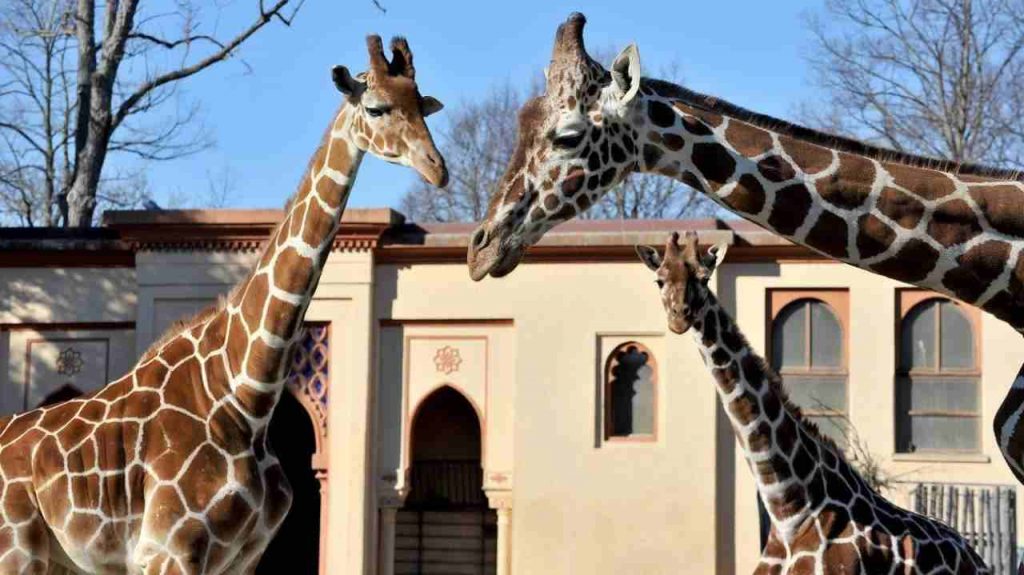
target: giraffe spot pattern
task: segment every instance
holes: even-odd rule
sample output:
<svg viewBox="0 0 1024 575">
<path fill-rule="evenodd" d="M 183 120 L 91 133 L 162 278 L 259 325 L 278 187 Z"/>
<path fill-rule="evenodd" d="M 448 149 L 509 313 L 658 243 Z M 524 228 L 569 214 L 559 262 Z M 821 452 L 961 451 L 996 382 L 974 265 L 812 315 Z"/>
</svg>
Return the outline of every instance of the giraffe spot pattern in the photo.
<svg viewBox="0 0 1024 575">
<path fill-rule="evenodd" d="M 911 283 L 923 280 L 933 268 L 939 256 L 939 252 L 922 240 L 912 238 L 905 243 L 896 256 L 872 265 L 870 269 L 894 279 Z"/>
<path fill-rule="evenodd" d="M 762 176 L 769 181 L 777 183 L 788 181 L 793 179 L 796 175 L 795 171 L 780 155 L 770 155 L 763 158 L 757 162 L 757 167 Z"/>
<path fill-rule="evenodd" d="M 858 219 L 858 228 L 856 244 L 861 258 L 871 258 L 885 252 L 897 237 L 896 233 L 886 224 L 873 214 L 865 214 Z"/>
<path fill-rule="evenodd" d="M 730 146 L 743 156 L 751 158 L 764 154 L 773 148 L 774 143 L 770 134 L 765 130 L 737 122 L 730 122 L 725 131 L 725 137 Z"/>
<path fill-rule="evenodd" d="M 804 183 L 796 183 L 784 187 L 776 192 L 777 201 L 785 201 L 785 207 L 774 209 L 768 219 L 768 224 L 780 234 L 791 236 L 806 218 L 810 210 L 812 203 L 811 195 Z"/>
<path fill-rule="evenodd" d="M 969 205 L 964 200 L 952 200 L 944 203 L 934 211 L 927 227 L 928 234 L 946 248 L 966 242 L 980 234 L 982 230 L 980 223 Z"/>
<path fill-rule="evenodd" d="M 959 266 L 949 270 L 942 279 L 942 283 L 958 298 L 968 302 L 974 302 L 983 294 L 986 286 L 996 279 L 1009 262 L 1011 247 L 1007 242 L 992 239 L 976 246 L 956 258 Z"/>
<path fill-rule="evenodd" d="M 763 187 L 756 177 L 750 174 L 744 174 L 739 180 L 736 186 L 729 196 L 729 200 L 730 206 L 744 214 L 759 214 L 764 207 L 766 199 L 765 192 Z"/>
<path fill-rule="evenodd" d="M 911 230 L 917 227 L 925 212 L 925 207 L 921 202 L 910 195 L 890 187 L 884 187 L 876 204 L 876 208 L 884 215 L 905 229 Z"/>
<path fill-rule="evenodd" d="M 1021 210 L 1024 205 L 1024 191 L 1018 186 L 1005 185 L 999 186 L 969 187 L 969 194 L 981 212 L 986 218 L 993 228 L 1002 233 L 1016 237 L 1024 236 L 1024 224 L 1020 219 Z"/>
<path fill-rule="evenodd" d="M 782 135 L 779 139 L 784 151 L 790 156 L 801 170 L 807 174 L 815 174 L 822 171 L 832 163 L 832 152 L 826 148 L 794 139 Z"/>
<path fill-rule="evenodd" d="M 726 182 L 736 168 L 736 162 L 724 146 L 717 143 L 698 143 L 693 146 L 692 161 L 701 174 L 716 188 Z"/>
<path fill-rule="evenodd" d="M 826 210 L 819 217 L 807 235 L 806 240 L 809 244 L 823 251 L 833 257 L 843 259 L 848 257 L 847 246 L 847 233 L 848 227 L 844 219 Z"/>
</svg>

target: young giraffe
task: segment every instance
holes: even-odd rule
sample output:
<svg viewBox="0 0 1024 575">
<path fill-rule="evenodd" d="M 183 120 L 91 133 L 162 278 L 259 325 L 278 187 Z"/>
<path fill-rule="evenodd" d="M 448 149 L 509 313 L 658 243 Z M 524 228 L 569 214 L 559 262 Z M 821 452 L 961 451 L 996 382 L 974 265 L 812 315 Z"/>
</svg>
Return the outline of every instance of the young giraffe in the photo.
<svg viewBox="0 0 1024 575">
<path fill-rule="evenodd" d="M 758 491 L 771 520 L 771 533 L 755 573 L 805 575 L 828 573 L 859 575 L 886 573 L 915 574 L 977 574 L 990 572 L 977 554 L 960 535 L 946 525 L 895 506 L 870 487 L 845 459 L 841 450 L 800 414 L 799 408 L 789 402 L 781 380 L 752 348 L 728 312 L 721 306 L 708 286 L 710 275 L 724 257 L 726 246 L 717 246 L 700 256 L 696 234 L 688 233 L 680 247 L 678 234 L 673 233 L 667 243 L 663 259 L 652 246 L 636 246 L 639 257 L 656 275 L 670 330 L 681 335 L 693 327 L 695 340 L 716 384 L 718 395 L 757 484 Z"/>
<path fill-rule="evenodd" d="M 302 320 L 332 246 L 358 166 L 365 152 L 414 168 L 433 185 L 445 185 L 448 172 L 423 119 L 442 107 L 436 99 L 420 96 L 415 80 L 412 54 L 403 38 L 392 40 L 392 62 L 387 62 L 379 36 L 368 37 L 370 71 L 355 78 L 341 65 L 332 69 L 335 85 L 346 97 L 313 157 L 285 217 L 270 238 L 253 272 L 217 305 L 169 331 L 130 372 L 93 395 L 0 420 L 0 574 L 45 573 L 49 564 L 91 573 L 202 574 L 251 573 L 289 508 L 292 493 L 275 456 L 267 448 L 267 428 L 284 384 L 290 350 L 300 334 Z"/>
<path fill-rule="evenodd" d="M 725 208 L 799 244 L 868 271 L 951 295 L 986 310 L 1024 332 L 1024 183 L 1017 173 L 901 154 L 799 127 L 662 81 L 641 78 L 639 53 L 633 44 L 621 52 L 608 72 L 588 56 L 583 41 L 584 16 L 576 13 L 558 29 L 545 94 L 526 103 L 520 112 L 517 148 L 491 200 L 486 217 L 471 236 L 467 259 L 472 279 L 508 274 L 517 266 L 527 247 L 537 242 L 548 229 L 579 214 L 632 172 L 656 173 L 685 182 L 711 197 Z M 1019 481 L 1024 481 L 1024 366 L 995 417 L 995 430 L 1001 451 Z"/>
</svg>

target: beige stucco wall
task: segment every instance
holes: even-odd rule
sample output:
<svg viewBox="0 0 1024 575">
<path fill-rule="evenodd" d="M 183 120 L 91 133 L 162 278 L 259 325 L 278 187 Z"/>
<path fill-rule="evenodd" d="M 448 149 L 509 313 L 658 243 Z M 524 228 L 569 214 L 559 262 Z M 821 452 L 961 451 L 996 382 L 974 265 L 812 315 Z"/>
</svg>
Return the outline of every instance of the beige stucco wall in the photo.
<svg viewBox="0 0 1024 575">
<path fill-rule="evenodd" d="M 512 501 L 512 565 L 514 573 L 668 574 L 681 572 L 731 574 L 750 573 L 756 560 L 758 535 L 753 482 L 718 406 L 715 390 L 689 336 L 677 336 L 665 330 L 664 313 L 650 275 L 639 262 L 526 264 L 506 279 L 471 282 L 463 264 L 376 265 L 371 252 L 336 252 L 331 255 L 307 319 L 331 323 L 331 367 L 325 557 L 328 574 L 376 573 L 378 505 L 394 484 L 385 480 L 389 473 L 401 474 L 407 417 L 437 383 L 457 386 L 477 405 L 486 426 L 484 468 L 502 480 L 488 483 L 489 494 Z M 0 329 L 0 408 L 9 411 L 24 406 L 28 342 L 107 339 L 111 355 L 105 372 L 120 374 L 173 319 L 211 302 L 245 274 L 256 255 L 229 253 L 144 252 L 137 255 L 138 268 L 0 269 L 0 324 L 61 323 L 62 328 Z M 842 265 L 822 263 L 726 264 L 715 277 L 721 299 L 734 311 L 755 348 L 765 349 L 766 290 L 777 287 L 842 288 L 850 292 L 849 375 L 850 417 L 866 443 L 902 479 L 1014 484 L 996 448 L 989 423 L 1024 357 L 1024 345 L 1012 330 L 985 316 L 981 327 L 983 452 L 978 457 L 915 459 L 894 456 L 894 322 L 897 283 Z M 602 436 L 601 386 L 606 351 L 627 340 L 638 340 L 652 350 L 659 366 L 657 440 L 649 443 L 604 443 Z M 444 378 L 433 368 L 433 345 L 405 350 L 410 337 L 442 344 L 484 338 L 487 349 L 467 345 L 464 371 Z M 119 323 L 117 329 L 95 330 L 95 323 Z M 44 363 L 55 352 L 40 347 Z M 80 331 L 62 324 L 87 323 Z"/>
<path fill-rule="evenodd" d="M 514 453 L 512 531 L 512 565 L 514 573 L 678 573 L 682 564 L 691 572 L 715 572 L 715 397 L 711 385 L 704 385 L 704 369 L 688 338 L 665 334 L 663 313 L 650 274 L 639 264 L 524 265 L 508 278 L 472 283 L 463 265 L 379 266 L 376 271 L 376 309 L 379 317 L 403 320 L 512 320 L 515 348 Z M 660 368 L 659 440 L 653 443 L 603 444 L 600 437 L 598 391 L 603 364 L 599 351 L 602 338 L 636 338 L 648 344 L 656 354 Z"/>
<path fill-rule="evenodd" d="M 48 394 L 65 385 L 71 385 L 82 391 L 91 391 L 124 374 L 135 363 L 133 323 L 135 319 L 137 296 L 136 274 L 133 268 L 0 268 L 0 362 L 0 415 L 34 407 Z M 77 366 L 62 373 L 55 368 L 58 355 L 65 350 L 76 358 Z"/>
<path fill-rule="evenodd" d="M 105 322 L 134 321 L 136 310 L 136 295 L 137 291 L 135 270 L 130 268 L 0 268 L 0 324 L 40 322 Z"/>
</svg>

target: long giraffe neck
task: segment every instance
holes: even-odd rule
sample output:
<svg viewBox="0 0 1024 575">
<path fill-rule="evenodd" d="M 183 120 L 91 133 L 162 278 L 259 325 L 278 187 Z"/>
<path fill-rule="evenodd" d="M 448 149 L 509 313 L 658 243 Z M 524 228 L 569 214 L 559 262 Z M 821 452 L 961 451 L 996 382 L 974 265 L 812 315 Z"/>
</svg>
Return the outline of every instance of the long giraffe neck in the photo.
<svg viewBox="0 0 1024 575">
<path fill-rule="evenodd" d="M 789 239 L 838 260 L 881 275 L 951 295 L 985 309 L 1020 331 L 1024 326 L 1024 184 L 1009 173 L 972 169 L 960 170 L 954 165 L 883 151 L 861 143 L 833 137 L 757 115 L 662 82 L 646 79 L 637 103 L 639 130 L 640 170 L 671 176 L 697 188 L 731 211 Z"/>
<path fill-rule="evenodd" d="M 729 419 L 741 449 L 755 477 L 759 494 L 778 533 L 785 541 L 825 499 L 824 476 L 841 473 L 849 484 L 863 485 L 832 443 L 821 438 L 818 431 L 805 422 L 798 409 L 790 404 L 777 376 L 751 347 L 731 316 L 722 307 L 713 293 L 707 292 L 706 303 L 694 324 L 694 338 L 715 382 L 722 405 Z"/>
<path fill-rule="evenodd" d="M 232 391 L 249 414 L 262 419 L 270 415 L 280 393 L 287 370 L 291 348 L 300 333 L 302 320 L 315 290 L 339 227 L 352 185 L 364 153 L 352 141 L 351 109 L 346 103 L 334 118 L 323 141 L 312 158 L 298 190 L 288 206 L 286 215 L 268 241 L 254 270 L 227 299 L 226 305 L 220 313 L 227 316 L 226 330 L 229 368 Z"/>
</svg>

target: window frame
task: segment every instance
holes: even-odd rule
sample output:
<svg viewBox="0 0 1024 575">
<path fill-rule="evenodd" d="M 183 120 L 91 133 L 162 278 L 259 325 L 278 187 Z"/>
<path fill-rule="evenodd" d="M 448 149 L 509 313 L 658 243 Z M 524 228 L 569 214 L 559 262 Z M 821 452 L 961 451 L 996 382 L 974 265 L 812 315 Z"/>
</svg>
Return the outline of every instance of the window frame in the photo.
<svg viewBox="0 0 1024 575">
<path fill-rule="evenodd" d="M 785 380 L 790 377 L 826 376 L 843 378 L 846 404 L 846 411 L 826 410 L 801 406 L 802 413 L 808 417 L 817 417 L 850 419 L 849 335 L 849 290 L 845 288 L 771 288 L 767 290 L 766 321 L 766 355 L 772 368 Z M 784 368 L 774 365 L 774 351 L 776 322 L 783 311 L 802 301 L 809 306 L 812 301 L 824 304 L 832 313 L 839 325 L 841 350 L 839 367 L 815 368 L 810 365 L 811 355 L 811 316 L 808 308 L 805 330 L 805 351 L 808 364 L 805 369 Z"/>
<path fill-rule="evenodd" d="M 659 433 L 659 369 L 656 356 L 650 347 L 636 340 L 630 339 L 614 345 L 604 359 L 604 364 L 602 388 L 604 402 L 602 413 L 604 419 L 602 427 L 603 442 L 610 443 L 654 443 L 658 441 Z M 614 396 L 612 387 L 613 381 L 612 369 L 617 365 L 616 356 L 630 347 L 636 347 L 639 352 L 647 354 L 647 364 L 651 369 L 651 387 L 652 433 L 635 433 L 628 435 L 617 435 L 613 433 L 615 407 Z"/>
<path fill-rule="evenodd" d="M 895 327 L 894 383 L 895 453 L 902 455 L 929 454 L 979 454 L 983 452 L 983 392 L 981 383 L 981 317 L 980 310 L 961 301 L 932 291 L 912 288 L 898 288 Z M 972 368 L 942 368 L 942 332 L 941 305 L 935 306 L 935 369 L 907 368 L 902 367 L 903 349 L 904 321 L 920 306 L 934 301 L 952 303 L 963 314 L 971 329 L 972 353 Z M 955 380 L 972 379 L 975 388 L 976 410 L 972 415 L 962 411 L 918 410 L 905 409 L 900 399 L 902 392 L 916 377 L 937 380 Z M 921 449 L 905 450 L 901 444 L 901 435 L 912 422 L 914 417 L 930 417 L 974 419 L 977 426 L 977 443 L 973 448 L 965 449 L 944 448 L 940 449 Z"/>
<path fill-rule="evenodd" d="M 850 395 L 850 290 L 846 287 L 769 287 L 765 294 L 765 355 L 771 368 L 777 371 L 784 383 L 787 379 L 823 377 L 843 379 L 843 389 L 846 408 L 842 411 L 834 409 L 823 409 L 816 406 L 800 406 L 801 412 L 808 418 L 828 419 L 837 428 L 844 429 L 852 417 Z M 809 303 L 816 302 L 823 304 L 836 319 L 842 332 L 840 342 L 840 363 L 838 367 L 815 368 L 810 365 L 811 357 L 811 316 L 808 308 L 804 339 L 808 363 L 805 369 L 783 368 L 774 364 L 775 352 L 775 324 L 781 314 L 791 306 L 805 300 Z"/>
</svg>

